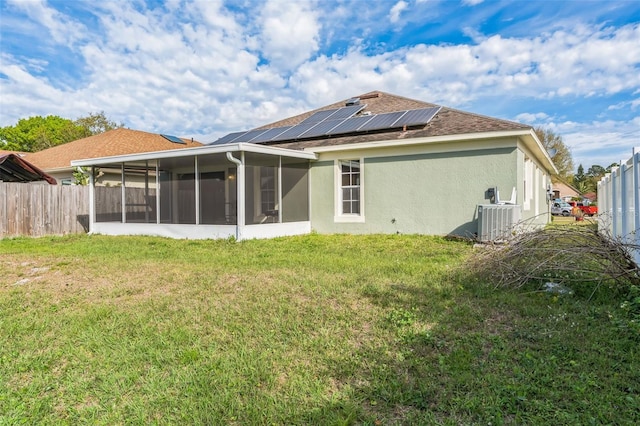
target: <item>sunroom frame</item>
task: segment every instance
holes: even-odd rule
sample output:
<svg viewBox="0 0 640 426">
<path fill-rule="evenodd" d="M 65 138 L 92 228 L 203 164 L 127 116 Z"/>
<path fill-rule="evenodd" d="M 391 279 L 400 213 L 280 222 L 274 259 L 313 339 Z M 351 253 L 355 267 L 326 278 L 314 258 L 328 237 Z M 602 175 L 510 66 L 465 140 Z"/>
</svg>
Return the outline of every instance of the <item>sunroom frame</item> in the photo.
<svg viewBox="0 0 640 426">
<path fill-rule="evenodd" d="M 113 235 L 152 235 L 176 238 L 205 239 L 232 238 L 239 240 L 305 234 L 311 231 L 310 213 L 311 209 L 310 202 L 309 163 L 318 159 L 314 153 L 247 143 L 230 144 L 87 159 L 71 161 L 73 167 L 89 168 L 90 193 L 89 226 L 90 233 Z M 234 195 L 238 207 L 231 209 L 225 206 L 225 214 L 228 223 L 206 224 L 201 215 L 201 198 L 200 189 L 203 181 L 198 165 L 202 158 L 224 159 L 227 170 L 236 169 L 235 195 L 227 182 L 225 198 Z M 192 223 L 175 223 L 176 219 L 168 217 L 166 213 L 171 208 L 161 206 L 162 192 L 160 164 L 164 162 L 189 162 L 192 157 L 193 161 L 195 216 Z M 121 183 L 109 189 L 116 191 L 120 190 L 120 212 L 111 215 L 112 219 L 105 221 L 97 220 L 96 191 L 97 183 L 95 177 L 98 169 L 111 170 L 117 174 L 120 168 Z M 277 185 L 273 190 L 277 196 L 275 204 L 279 208 L 268 211 L 268 216 L 258 211 L 256 190 L 260 192 L 258 170 L 271 167 L 272 179 Z M 140 175 L 144 175 L 144 204 L 127 204 L 127 194 L 126 169 L 133 170 L 134 164 Z M 289 174 L 295 164 L 296 192 L 295 204 L 291 201 L 287 216 L 283 217 L 283 201 L 285 208 L 289 202 L 283 199 L 283 171 Z M 132 205 L 144 210 L 143 219 L 133 220 L 128 216 L 128 209 Z M 176 198 L 174 180 L 166 184 Z M 261 161 L 268 162 L 269 166 L 256 165 Z M 156 180 L 152 184 L 150 175 Z M 152 196 L 150 187 L 154 187 Z"/>
</svg>

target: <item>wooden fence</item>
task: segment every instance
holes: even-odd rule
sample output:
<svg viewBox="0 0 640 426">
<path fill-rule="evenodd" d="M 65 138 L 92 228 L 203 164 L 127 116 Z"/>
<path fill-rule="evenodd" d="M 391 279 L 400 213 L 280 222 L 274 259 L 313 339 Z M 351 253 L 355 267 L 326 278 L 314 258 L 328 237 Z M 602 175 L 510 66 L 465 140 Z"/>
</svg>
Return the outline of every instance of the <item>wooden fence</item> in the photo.
<svg viewBox="0 0 640 426">
<path fill-rule="evenodd" d="M 20 183 L 0 183 L 0 238 L 14 236 L 31 236 L 36 237 L 48 235 L 58 235 L 74 233 L 84 233 L 88 231 L 89 221 L 89 186 L 72 186 Z"/>
</svg>

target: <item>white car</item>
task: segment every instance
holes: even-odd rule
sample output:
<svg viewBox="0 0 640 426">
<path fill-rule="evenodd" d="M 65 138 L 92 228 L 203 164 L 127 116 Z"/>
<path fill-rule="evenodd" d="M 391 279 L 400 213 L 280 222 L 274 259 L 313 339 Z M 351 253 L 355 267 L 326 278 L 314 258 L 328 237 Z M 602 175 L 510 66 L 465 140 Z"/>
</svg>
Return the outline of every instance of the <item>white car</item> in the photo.
<svg viewBox="0 0 640 426">
<path fill-rule="evenodd" d="M 557 201 L 552 204 L 551 209 L 551 214 L 554 215 L 571 216 L 572 206 L 565 202 L 557 202 Z"/>
</svg>

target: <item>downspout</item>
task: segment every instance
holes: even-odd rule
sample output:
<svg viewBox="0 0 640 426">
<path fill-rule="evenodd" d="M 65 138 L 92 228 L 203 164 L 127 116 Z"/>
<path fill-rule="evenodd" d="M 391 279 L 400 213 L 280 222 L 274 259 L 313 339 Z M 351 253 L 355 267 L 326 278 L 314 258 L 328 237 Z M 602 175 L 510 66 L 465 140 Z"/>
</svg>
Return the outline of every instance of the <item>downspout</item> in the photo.
<svg viewBox="0 0 640 426">
<path fill-rule="evenodd" d="M 236 192 L 237 190 L 236 199 L 237 206 L 236 211 L 237 218 L 236 229 L 236 240 L 240 241 L 242 237 L 241 229 L 245 224 L 245 191 L 244 156 L 241 151 L 241 155 L 242 161 L 232 156 L 232 152 L 226 152 L 226 158 L 237 166 L 237 170 L 236 174 L 237 178 Z"/>
</svg>

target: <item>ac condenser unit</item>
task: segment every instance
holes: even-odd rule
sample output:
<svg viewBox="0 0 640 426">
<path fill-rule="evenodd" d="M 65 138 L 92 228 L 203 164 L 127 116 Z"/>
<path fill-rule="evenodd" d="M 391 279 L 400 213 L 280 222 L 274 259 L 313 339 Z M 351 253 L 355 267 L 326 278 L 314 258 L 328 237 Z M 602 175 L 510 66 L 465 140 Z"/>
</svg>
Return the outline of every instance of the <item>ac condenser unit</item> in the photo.
<svg viewBox="0 0 640 426">
<path fill-rule="evenodd" d="M 504 205 L 490 204 L 488 205 L 478 205 L 478 241 L 483 242 L 494 242 L 504 240 L 509 238 L 515 230 L 515 228 L 521 218 L 521 206 L 517 205 Z"/>
</svg>

